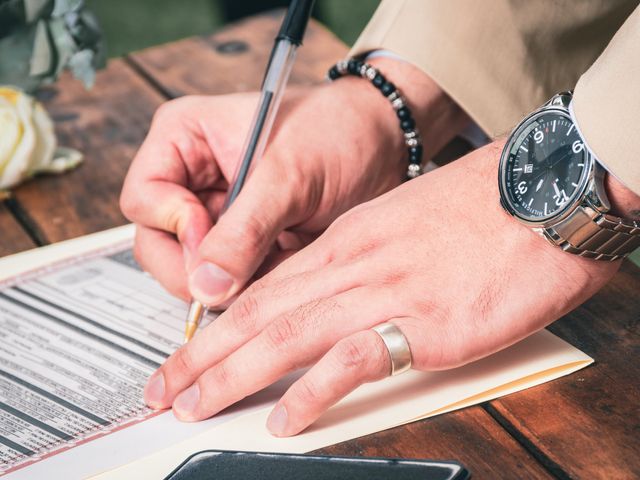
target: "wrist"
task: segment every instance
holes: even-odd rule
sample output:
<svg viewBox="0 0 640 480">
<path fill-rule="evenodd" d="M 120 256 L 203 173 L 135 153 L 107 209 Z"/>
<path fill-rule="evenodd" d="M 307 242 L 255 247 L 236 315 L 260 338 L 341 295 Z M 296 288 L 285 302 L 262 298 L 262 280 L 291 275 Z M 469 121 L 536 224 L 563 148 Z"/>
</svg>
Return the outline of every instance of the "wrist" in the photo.
<svg viewBox="0 0 640 480">
<path fill-rule="evenodd" d="M 611 204 L 611 213 L 624 218 L 635 220 L 640 220 L 640 196 L 636 194 L 621 183 L 612 175 L 608 172 L 605 182 L 605 186 L 608 198 Z"/>
<path fill-rule="evenodd" d="M 396 87 L 404 99 L 421 138 L 423 152 L 421 156 L 423 165 L 429 160 L 454 138 L 468 123 L 469 119 L 451 98 L 425 73 L 413 65 L 394 58 L 386 57 L 374 57 L 365 62 L 377 69 L 384 78 Z M 388 99 L 376 88 L 357 76 L 345 75 L 331 84 L 336 91 L 344 92 L 350 90 L 347 103 L 351 110 L 355 110 L 365 117 L 359 125 L 371 141 L 371 147 L 378 157 L 384 155 L 388 162 L 390 154 L 394 158 L 400 172 L 406 172 L 408 162 L 407 148 L 404 142 L 404 133 L 400 126 L 400 120 Z"/>
<path fill-rule="evenodd" d="M 366 61 L 380 70 L 403 94 L 414 117 L 423 141 L 425 161 L 431 158 L 441 150 L 468 124 L 469 118 L 461 108 L 442 89 L 431 77 L 417 67 L 410 63 L 390 57 L 376 57 Z M 399 130 L 396 123 L 396 130 Z"/>
</svg>

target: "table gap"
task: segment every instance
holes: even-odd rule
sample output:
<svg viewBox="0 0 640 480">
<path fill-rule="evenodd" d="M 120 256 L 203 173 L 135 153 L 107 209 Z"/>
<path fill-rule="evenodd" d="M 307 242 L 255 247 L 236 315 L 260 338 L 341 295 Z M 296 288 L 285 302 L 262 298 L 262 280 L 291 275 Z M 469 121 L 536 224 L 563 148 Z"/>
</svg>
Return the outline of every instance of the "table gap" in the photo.
<svg viewBox="0 0 640 480">
<path fill-rule="evenodd" d="M 45 234 L 39 227 L 37 223 L 22 205 L 15 197 L 10 197 L 2 202 L 11 215 L 33 242 L 38 247 L 46 245 L 50 243 Z"/>
<path fill-rule="evenodd" d="M 149 85 L 153 89 L 167 100 L 175 98 L 175 95 L 172 94 L 169 89 L 164 86 L 162 82 L 158 80 L 138 62 L 131 55 L 126 55 L 122 57 L 125 63 Z"/>
<path fill-rule="evenodd" d="M 571 480 L 571 476 L 566 473 L 563 468 L 550 458 L 531 441 L 514 425 L 488 402 L 480 405 L 483 410 L 508 434 L 546 470 L 551 475 L 555 477 L 559 480 Z"/>
</svg>

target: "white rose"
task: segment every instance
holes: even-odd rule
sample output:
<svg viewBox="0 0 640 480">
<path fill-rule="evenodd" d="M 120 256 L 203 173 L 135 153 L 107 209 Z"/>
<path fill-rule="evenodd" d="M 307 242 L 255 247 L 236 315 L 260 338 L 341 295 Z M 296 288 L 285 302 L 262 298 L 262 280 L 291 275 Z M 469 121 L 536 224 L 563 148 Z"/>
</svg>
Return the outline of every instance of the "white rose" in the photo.
<svg viewBox="0 0 640 480">
<path fill-rule="evenodd" d="M 52 122 L 42 105 L 30 96 L 21 91 L 11 87 L 0 87 L 0 191 L 5 190 L 38 173 L 58 173 L 77 166 L 82 160 L 82 155 L 74 149 L 58 148 Z"/>
</svg>

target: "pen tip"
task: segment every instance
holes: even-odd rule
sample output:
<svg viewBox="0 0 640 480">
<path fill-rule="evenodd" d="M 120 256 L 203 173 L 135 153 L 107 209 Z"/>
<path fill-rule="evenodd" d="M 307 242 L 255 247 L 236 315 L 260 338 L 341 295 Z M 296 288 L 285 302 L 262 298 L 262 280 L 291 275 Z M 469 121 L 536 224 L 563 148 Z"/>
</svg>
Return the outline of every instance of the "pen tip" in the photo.
<svg viewBox="0 0 640 480">
<path fill-rule="evenodd" d="M 194 335 L 198 325 L 194 322 L 190 322 L 186 324 L 185 329 L 185 334 L 183 343 L 186 344 L 193 336 Z"/>
</svg>

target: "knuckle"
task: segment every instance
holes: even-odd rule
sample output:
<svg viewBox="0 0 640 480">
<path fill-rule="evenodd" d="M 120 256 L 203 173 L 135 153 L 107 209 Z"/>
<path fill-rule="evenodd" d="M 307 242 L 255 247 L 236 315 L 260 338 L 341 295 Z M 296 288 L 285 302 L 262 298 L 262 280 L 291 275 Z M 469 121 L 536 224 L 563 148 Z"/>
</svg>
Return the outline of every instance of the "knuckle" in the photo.
<svg viewBox="0 0 640 480">
<path fill-rule="evenodd" d="M 317 385 L 312 382 L 305 377 L 302 377 L 297 383 L 292 392 L 295 398 L 295 402 L 305 406 L 308 408 L 308 405 L 321 403 L 323 397 L 322 392 Z"/>
<path fill-rule="evenodd" d="M 225 361 L 215 367 L 213 378 L 214 382 L 216 382 L 218 386 L 236 385 L 238 380 L 237 376 L 235 372 Z"/>
<path fill-rule="evenodd" d="M 233 246 L 233 257 L 239 259 L 244 259 L 248 256 L 255 256 L 260 255 L 265 252 L 268 247 L 268 235 L 267 230 L 257 215 L 252 215 L 242 219 L 234 218 L 231 213 L 222 217 L 222 219 L 214 230 L 216 238 L 215 242 L 206 243 L 201 246 L 201 253 L 205 256 L 212 256 L 214 251 L 216 251 L 216 244 L 225 244 Z"/>
<path fill-rule="evenodd" d="M 370 353 L 371 351 L 371 346 L 367 344 L 362 336 L 358 336 L 356 337 L 349 337 L 340 341 L 336 344 L 335 357 L 339 367 L 347 370 L 360 369 L 365 366 L 371 359 Z"/>
<path fill-rule="evenodd" d="M 241 228 L 235 231 L 236 236 L 240 241 L 246 252 L 253 253 L 260 252 L 266 248 L 269 240 L 266 226 L 263 223 L 258 216 L 250 216 L 244 223 Z"/>
<path fill-rule="evenodd" d="M 183 373 L 195 372 L 196 368 L 196 364 L 189 348 L 184 347 L 178 350 L 177 350 L 173 357 L 172 370 Z"/>
<path fill-rule="evenodd" d="M 184 213 L 182 209 L 178 207 L 169 209 L 164 219 L 162 227 L 165 231 L 176 234 L 184 231 Z"/>
<path fill-rule="evenodd" d="M 258 321 L 259 313 L 259 303 L 254 295 L 250 294 L 249 292 L 245 292 L 237 301 L 233 303 L 229 313 L 234 327 L 239 334 L 244 336 L 252 334 L 255 332 Z"/>
<path fill-rule="evenodd" d="M 177 100 L 170 100 L 165 102 L 158 106 L 158 107 L 154 113 L 152 119 L 152 125 L 159 123 L 161 123 L 169 116 L 171 112 L 175 110 Z"/>
<path fill-rule="evenodd" d="M 162 122 L 166 119 L 171 118 L 180 110 L 185 103 L 190 101 L 190 96 L 169 100 L 161 104 L 156 110 L 153 117 L 153 122 Z"/>
<path fill-rule="evenodd" d="M 294 346 L 300 337 L 300 330 L 298 322 L 290 316 L 285 316 L 285 317 L 272 323 L 265 331 L 268 344 L 272 350 L 278 351 Z"/>
</svg>

